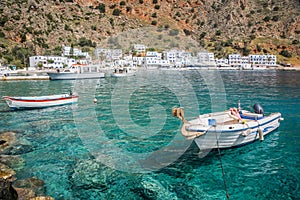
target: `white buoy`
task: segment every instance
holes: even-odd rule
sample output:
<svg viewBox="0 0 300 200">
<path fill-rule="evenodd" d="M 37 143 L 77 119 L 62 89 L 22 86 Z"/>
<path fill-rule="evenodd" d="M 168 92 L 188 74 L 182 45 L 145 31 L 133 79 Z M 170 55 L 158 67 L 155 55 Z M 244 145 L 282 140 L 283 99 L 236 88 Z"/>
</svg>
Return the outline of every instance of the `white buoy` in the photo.
<svg viewBox="0 0 300 200">
<path fill-rule="evenodd" d="M 263 141 L 264 139 L 263 132 L 261 128 L 259 126 L 258 130 L 259 136 L 260 141 Z"/>
<path fill-rule="evenodd" d="M 97 102 L 97 99 L 95 97 L 93 101 L 96 105 Z"/>
</svg>

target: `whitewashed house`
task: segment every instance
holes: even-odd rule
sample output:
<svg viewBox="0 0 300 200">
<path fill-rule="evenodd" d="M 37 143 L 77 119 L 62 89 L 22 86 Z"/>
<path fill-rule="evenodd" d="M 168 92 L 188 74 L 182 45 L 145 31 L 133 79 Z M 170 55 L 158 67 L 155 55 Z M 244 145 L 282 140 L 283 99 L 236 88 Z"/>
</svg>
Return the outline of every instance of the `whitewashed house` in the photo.
<svg viewBox="0 0 300 200">
<path fill-rule="evenodd" d="M 211 53 L 207 51 L 201 51 L 203 52 L 199 52 L 197 53 L 198 63 L 200 65 L 215 65 L 214 53 Z"/>
<path fill-rule="evenodd" d="M 276 60 L 276 56 L 274 55 L 249 55 L 249 62 L 254 66 L 275 66 L 277 65 Z"/>
<path fill-rule="evenodd" d="M 146 49 L 148 48 L 144 45 L 140 44 L 135 44 L 133 48 L 136 53 L 136 55 L 140 55 L 144 56 L 146 53 Z"/>
<path fill-rule="evenodd" d="M 62 56 L 79 56 L 87 58 L 85 59 L 90 59 L 90 57 L 88 53 L 89 52 L 83 52 L 79 49 L 75 48 L 72 49 L 72 47 L 66 46 L 63 45 L 62 48 Z"/>
<path fill-rule="evenodd" d="M 222 59 L 215 59 L 216 65 L 222 67 L 224 67 L 229 66 L 229 62 L 228 59 L 224 58 L 220 58 Z"/>
<path fill-rule="evenodd" d="M 134 56 L 132 57 L 133 65 L 134 66 L 144 66 L 145 64 L 145 57 L 139 56 Z"/>
<path fill-rule="evenodd" d="M 167 51 L 163 51 L 163 60 L 167 60 L 170 64 L 171 65 L 175 66 L 176 62 L 177 55 L 177 51 L 175 50 L 165 50 Z"/>
<path fill-rule="evenodd" d="M 155 51 L 148 51 L 147 53 L 146 51 L 145 63 L 146 67 L 158 67 L 160 66 L 162 62 L 161 63 L 162 58 L 162 54 Z"/>
<path fill-rule="evenodd" d="M 29 57 L 29 67 L 34 68 L 38 68 L 39 63 L 41 63 L 43 68 L 47 68 L 49 69 L 54 68 L 52 69 L 63 68 L 67 63 L 67 57 L 57 56 L 33 56 Z"/>
<path fill-rule="evenodd" d="M 123 55 L 123 53 L 122 49 L 108 49 L 100 48 L 96 48 L 95 51 L 95 56 L 96 58 L 101 60 L 101 61 L 105 60 L 106 61 L 113 61 L 117 60 L 122 59 Z"/>
<path fill-rule="evenodd" d="M 249 64 L 249 57 L 247 56 L 242 56 L 239 54 L 230 54 L 228 57 L 228 63 L 230 66 L 237 67 L 241 67 L 245 66 Z"/>
</svg>

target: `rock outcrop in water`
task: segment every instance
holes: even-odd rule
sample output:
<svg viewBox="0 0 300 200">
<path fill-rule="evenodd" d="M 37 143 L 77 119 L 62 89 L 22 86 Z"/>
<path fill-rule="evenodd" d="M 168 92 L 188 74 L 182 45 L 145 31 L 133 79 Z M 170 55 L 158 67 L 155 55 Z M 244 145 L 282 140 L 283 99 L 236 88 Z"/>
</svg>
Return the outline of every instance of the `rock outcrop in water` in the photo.
<svg viewBox="0 0 300 200">
<path fill-rule="evenodd" d="M 0 198 L 6 200 L 16 200 L 18 199 L 18 195 L 16 191 L 12 186 L 12 184 L 9 180 L 2 178 L 0 178 Z"/>
<path fill-rule="evenodd" d="M 16 172 L 10 167 L 21 167 L 25 162 L 17 155 L 4 155 L 7 154 L 11 154 L 10 150 L 14 150 L 16 146 L 20 146 L 16 139 L 16 134 L 13 132 L 5 132 L 0 134 L 0 194 L 0 199 L 9 200 L 29 200 L 27 199 L 34 200 L 55 200 L 51 197 L 37 196 L 45 193 L 44 182 L 35 177 L 24 179 L 26 180 L 16 180 L 15 176 Z M 23 188 L 17 188 L 21 186 Z"/>
</svg>

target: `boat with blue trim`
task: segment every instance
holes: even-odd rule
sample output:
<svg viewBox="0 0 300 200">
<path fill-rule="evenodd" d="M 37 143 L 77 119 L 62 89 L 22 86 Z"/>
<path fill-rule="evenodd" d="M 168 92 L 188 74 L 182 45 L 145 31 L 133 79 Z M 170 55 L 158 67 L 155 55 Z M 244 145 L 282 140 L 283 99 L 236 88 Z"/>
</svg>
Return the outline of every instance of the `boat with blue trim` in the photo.
<svg viewBox="0 0 300 200">
<path fill-rule="evenodd" d="M 278 112 L 265 115 L 263 109 L 259 104 L 254 104 L 254 112 L 252 112 L 245 110 L 233 108 L 232 109 L 220 112 L 211 113 L 200 115 L 195 119 L 188 121 L 184 118 L 184 110 L 181 108 L 173 108 L 172 111 L 173 116 L 177 117 L 182 120 L 183 123 L 181 129 L 182 135 L 187 139 L 194 139 L 195 142 L 200 149 L 200 150 L 219 149 L 233 148 L 243 146 L 258 140 L 263 141 L 265 136 L 278 128 L 282 120 L 281 113 Z"/>
<path fill-rule="evenodd" d="M 57 95 L 39 96 L 31 96 L 19 97 L 3 96 L 3 100 L 5 100 L 8 106 L 12 109 L 26 109 L 43 108 L 47 107 L 58 106 L 76 103 L 78 101 L 78 97 L 77 95 L 69 94 L 61 94 Z"/>
</svg>

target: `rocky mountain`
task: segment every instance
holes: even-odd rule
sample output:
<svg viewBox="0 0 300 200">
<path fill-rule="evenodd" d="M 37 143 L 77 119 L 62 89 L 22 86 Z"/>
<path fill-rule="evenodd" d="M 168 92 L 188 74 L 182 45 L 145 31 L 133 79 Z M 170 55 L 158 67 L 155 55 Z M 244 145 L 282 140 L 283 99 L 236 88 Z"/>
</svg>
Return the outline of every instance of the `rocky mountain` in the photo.
<svg viewBox="0 0 300 200">
<path fill-rule="evenodd" d="M 0 58 L 3 64 L 12 64 L 20 66 L 27 62 L 27 57 L 35 54 L 52 55 L 60 55 L 62 45 L 66 45 L 80 48 L 84 51 L 88 51 L 92 53 L 95 47 L 101 47 L 122 48 L 127 53 L 134 43 L 141 43 L 158 50 L 176 47 L 191 50 L 205 49 L 214 53 L 217 58 L 225 57 L 231 53 L 239 53 L 246 56 L 250 53 L 263 54 L 276 54 L 279 62 L 289 63 L 300 66 L 300 0 L 213 0 L 209 1 L 201 0 L 80 0 L 1 0 L 0 5 Z"/>
</svg>

